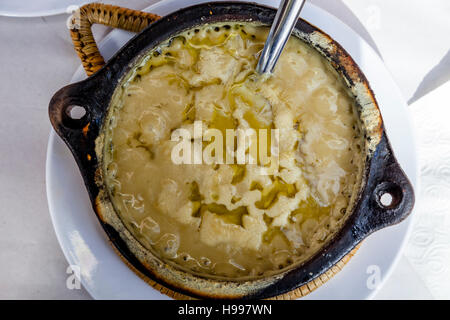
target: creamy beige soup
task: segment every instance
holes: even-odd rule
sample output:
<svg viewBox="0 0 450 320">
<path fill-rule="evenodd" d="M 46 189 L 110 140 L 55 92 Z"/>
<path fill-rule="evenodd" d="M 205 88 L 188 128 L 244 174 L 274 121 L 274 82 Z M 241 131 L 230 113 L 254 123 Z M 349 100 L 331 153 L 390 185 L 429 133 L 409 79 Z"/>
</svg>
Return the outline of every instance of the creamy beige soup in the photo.
<svg viewBox="0 0 450 320">
<path fill-rule="evenodd" d="M 363 169 L 363 145 L 353 99 L 338 75 L 320 54 L 297 38 L 291 37 L 272 76 L 260 77 L 255 72 L 258 54 L 262 50 L 269 28 L 248 24 L 216 24 L 190 30 L 164 43 L 148 54 L 128 76 L 115 94 L 109 116 L 111 125 L 106 135 L 105 154 L 106 181 L 113 204 L 127 227 L 142 245 L 164 260 L 191 272 L 230 278 L 263 276 L 275 273 L 310 257 L 339 229 L 360 186 L 359 178 Z M 229 129 L 260 128 L 279 129 L 279 167 L 269 175 L 260 174 L 263 164 L 175 164 L 170 157 L 176 142 L 170 139 L 174 130 L 182 128 L 192 131 L 194 121 L 202 121 L 203 128 Z"/>
</svg>

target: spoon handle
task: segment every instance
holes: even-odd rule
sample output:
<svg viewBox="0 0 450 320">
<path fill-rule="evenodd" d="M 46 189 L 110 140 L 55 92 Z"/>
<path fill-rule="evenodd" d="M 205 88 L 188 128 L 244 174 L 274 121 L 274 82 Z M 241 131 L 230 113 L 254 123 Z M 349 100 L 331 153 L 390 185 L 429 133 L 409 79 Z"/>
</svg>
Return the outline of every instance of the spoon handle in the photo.
<svg viewBox="0 0 450 320">
<path fill-rule="evenodd" d="M 299 17 L 300 12 L 306 0 L 282 0 L 278 9 L 267 39 L 256 68 L 256 71 L 261 74 L 268 73 L 272 73 L 276 63 Z"/>
</svg>

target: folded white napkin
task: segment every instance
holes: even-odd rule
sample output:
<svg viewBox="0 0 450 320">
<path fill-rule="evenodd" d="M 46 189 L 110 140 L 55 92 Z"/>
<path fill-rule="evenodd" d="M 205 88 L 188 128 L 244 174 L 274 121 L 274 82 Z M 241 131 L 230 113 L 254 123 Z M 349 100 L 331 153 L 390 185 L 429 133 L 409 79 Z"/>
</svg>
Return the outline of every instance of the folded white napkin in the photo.
<svg viewBox="0 0 450 320">
<path fill-rule="evenodd" d="M 450 299 L 450 81 L 422 98 L 410 106 L 417 130 L 421 187 L 418 193 L 412 232 L 404 253 L 410 263 L 434 298 L 443 299 Z"/>
</svg>

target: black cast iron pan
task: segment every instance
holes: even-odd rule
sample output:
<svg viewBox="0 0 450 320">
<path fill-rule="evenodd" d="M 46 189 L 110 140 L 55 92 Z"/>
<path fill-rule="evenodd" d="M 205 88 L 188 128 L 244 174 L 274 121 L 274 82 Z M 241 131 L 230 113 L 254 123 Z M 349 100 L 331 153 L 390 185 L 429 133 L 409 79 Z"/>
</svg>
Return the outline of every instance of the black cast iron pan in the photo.
<svg viewBox="0 0 450 320">
<path fill-rule="evenodd" d="M 124 258 L 142 275 L 170 289 L 190 296 L 202 298 L 244 298 L 248 299 L 273 297 L 295 289 L 309 282 L 328 270 L 353 249 L 362 240 L 374 231 L 401 222 L 411 212 L 414 202 L 414 193 L 410 182 L 396 160 L 386 135 L 375 99 L 366 79 L 356 64 L 342 47 L 317 28 L 302 20 L 297 22 L 294 34 L 318 50 L 341 75 L 354 95 L 360 110 L 370 110 L 371 117 L 362 120 L 366 125 L 365 137 L 368 148 L 363 186 L 354 209 L 339 232 L 314 256 L 302 264 L 269 281 L 247 284 L 237 284 L 227 280 L 220 289 L 210 289 L 210 280 L 183 274 L 183 281 L 166 276 L 165 270 L 170 267 L 166 265 L 152 264 L 136 254 L 135 249 L 123 235 L 122 231 L 106 219 L 100 202 L 109 202 L 102 192 L 104 188 L 102 184 L 101 153 L 96 152 L 96 140 L 101 136 L 112 95 L 122 79 L 144 54 L 163 41 L 185 30 L 203 24 L 228 21 L 257 22 L 268 25 L 273 21 L 275 10 L 270 8 L 248 3 L 219 2 L 199 5 L 183 9 L 167 16 L 154 23 L 132 39 L 99 71 L 86 80 L 64 87 L 53 96 L 49 106 L 49 116 L 54 129 L 70 149 L 77 162 L 93 206 L 106 233 L 113 244 Z M 69 112 L 73 106 L 82 106 L 87 112 L 81 119 L 72 119 Z M 391 204 L 385 205 L 380 200 L 384 193 L 389 193 L 392 198 Z M 316 42 L 317 36 L 322 40 Z"/>
</svg>

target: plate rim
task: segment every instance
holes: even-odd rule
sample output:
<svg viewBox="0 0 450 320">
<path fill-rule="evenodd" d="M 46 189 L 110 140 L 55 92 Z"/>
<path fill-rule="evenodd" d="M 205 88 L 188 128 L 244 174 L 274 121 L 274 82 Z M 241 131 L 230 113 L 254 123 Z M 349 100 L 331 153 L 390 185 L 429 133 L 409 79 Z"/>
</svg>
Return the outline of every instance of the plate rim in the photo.
<svg viewBox="0 0 450 320">
<path fill-rule="evenodd" d="M 76 6 L 80 7 L 85 4 L 93 1 L 91 0 L 71 0 L 67 3 L 63 3 L 65 2 L 59 3 L 59 2 L 51 8 L 35 10 L 18 10 L 14 11 L 2 9 L 0 11 L 0 16 L 10 17 L 17 18 L 32 18 L 53 16 L 61 14 L 67 13 L 67 9 L 72 6 Z M 27 4 L 22 5 L 26 6 Z"/>
</svg>

